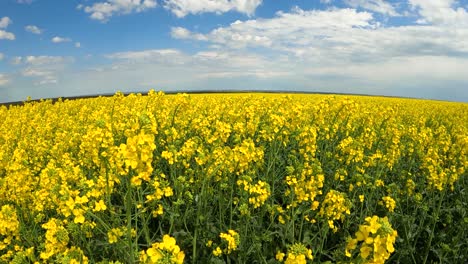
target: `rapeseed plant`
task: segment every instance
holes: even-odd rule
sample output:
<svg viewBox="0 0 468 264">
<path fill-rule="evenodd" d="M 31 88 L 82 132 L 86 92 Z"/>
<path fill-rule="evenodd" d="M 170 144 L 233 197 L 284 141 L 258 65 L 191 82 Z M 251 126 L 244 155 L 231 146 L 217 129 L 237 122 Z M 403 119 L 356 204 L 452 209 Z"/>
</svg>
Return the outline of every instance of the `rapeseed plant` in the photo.
<svg viewBox="0 0 468 264">
<path fill-rule="evenodd" d="M 246 94 L 174 95 L 150 91 L 147 95 L 118 93 L 112 97 L 101 97 L 90 99 L 28 102 L 20 106 L 0 106 L 0 262 L 11 263 L 135 263 L 139 261 L 146 263 L 243 263 L 283 261 L 287 263 L 336 262 L 382 263 L 386 261 L 404 263 L 463 263 L 466 258 L 467 200 L 465 194 L 468 163 L 468 109 L 467 104 L 390 98 L 320 95 Z"/>
</svg>

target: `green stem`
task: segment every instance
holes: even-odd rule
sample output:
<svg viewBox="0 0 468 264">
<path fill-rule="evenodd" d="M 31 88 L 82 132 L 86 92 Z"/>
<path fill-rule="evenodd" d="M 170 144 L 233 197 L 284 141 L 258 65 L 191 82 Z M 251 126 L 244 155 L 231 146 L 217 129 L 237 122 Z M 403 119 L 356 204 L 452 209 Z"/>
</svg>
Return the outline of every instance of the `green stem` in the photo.
<svg viewBox="0 0 468 264">
<path fill-rule="evenodd" d="M 131 190 L 128 190 L 125 199 L 126 218 L 127 224 L 127 240 L 129 251 L 130 249 L 129 255 L 131 263 L 135 263 L 134 253 L 132 239 L 131 240 L 132 232 L 132 225 L 131 221 L 132 217 L 132 200 L 130 196 Z M 130 185 L 129 188 L 133 188 Z"/>
<path fill-rule="evenodd" d="M 193 252 L 192 263 L 197 263 L 196 260 L 196 244 L 198 233 L 198 227 L 195 228 L 195 232 L 192 242 L 192 250 Z"/>
<path fill-rule="evenodd" d="M 426 264 L 430 250 L 433 238 L 434 238 L 434 235 L 435 227 L 437 223 L 439 216 L 442 203 L 443 200 L 445 196 L 446 190 L 446 188 L 444 188 L 444 190 L 442 193 L 441 197 L 439 198 L 438 205 L 435 212 L 432 225 L 431 232 L 429 235 L 429 239 L 427 245 L 425 254 L 423 264 Z"/>
</svg>

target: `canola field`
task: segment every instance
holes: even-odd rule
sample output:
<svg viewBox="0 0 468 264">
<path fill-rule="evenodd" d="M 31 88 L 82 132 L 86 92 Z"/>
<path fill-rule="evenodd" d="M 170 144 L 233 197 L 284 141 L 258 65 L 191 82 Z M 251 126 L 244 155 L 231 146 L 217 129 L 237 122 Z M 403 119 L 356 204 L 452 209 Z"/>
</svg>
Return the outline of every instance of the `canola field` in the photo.
<svg viewBox="0 0 468 264">
<path fill-rule="evenodd" d="M 28 102 L 21 106 L 0 106 L 0 263 L 464 263 L 468 257 L 468 104 L 404 99 L 349 96 L 282 94 L 235 94 L 167 95 L 151 91 L 147 95 L 118 93 L 112 97 L 75 100 Z"/>
</svg>

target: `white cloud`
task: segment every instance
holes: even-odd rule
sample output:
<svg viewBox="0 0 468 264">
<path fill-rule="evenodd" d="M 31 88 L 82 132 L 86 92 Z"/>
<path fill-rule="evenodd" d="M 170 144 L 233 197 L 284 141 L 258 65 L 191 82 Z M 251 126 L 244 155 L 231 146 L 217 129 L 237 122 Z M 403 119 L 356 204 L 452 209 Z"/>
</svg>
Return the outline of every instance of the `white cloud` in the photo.
<svg viewBox="0 0 468 264">
<path fill-rule="evenodd" d="M 318 62 L 348 62 L 365 61 L 369 60 L 380 61 L 396 56 L 454 56 L 462 54 L 468 55 L 468 28 L 452 28 L 437 26 L 422 26 L 418 25 L 385 27 L 375 20 L 371 13 L 365 12 L 358 12 L 354 9 L 333 9 L 322 11 L 316 10 L 306 11 L 296 8 L 289 13 L 279 12 L 275 17 L 268 19 L 255 19 L 243 21 L 237 21 L 225 27 L 219 27 L 206 34 L 195 33 L 183 28 L 172 29 L 172 37 L 177 38 L 199 40 L 204 40 L 223 49 L 243 49 L 251 47 L 261 47 L 276 53 L 293 54 L 297 59 Z"/>
<path fill-rule="evenodd" d="M 2 39 L 11 40 L 15 40 L 15 35 L 13 33 L 2 30 L 0 30 L 0 40 Z"/>
<path fill-rule="evenodd" d="M 184 28 L 180 27 L 172 27 L 171 30 L 171 35 L 173 38 L 180 39 L 188 39 L 193 38 L 192 35 L 192 33 L 188 30 Z"/>
<path fill-rule="evenodd" d="M 286 67 L 275 65 L 271 63 L 271 59 L 254 54 L 225 51 L 204 51 L 196 53 L 192 55 L 184 53 L 178 50 L 171 49 L 169 50 L 150 50 L 123 52 L 111 54 L 106 56 L 114 61 L 111 67 L 93 69 L 93 72 L 98 72 L 104 75 L 111 74 L 122 76 L 132 76 L 131 79 L 137 79 L 142 83 L 160 82 L 171 83 L 174 85 L 181 85 L 185 82 L 192 82 L 196 80 L 203 82 L 213 80 L 221 80 L 224 78 L 238 78 L 242 77 L 264 79 L 282 77 L 290 75 L 291 71 Z"/>
<path fill-rule="evenodd" d="M 23 70 L 22 73 L 23 76 L 32 77 L 42 77 L 51 75 L 51 72 L 38 70 L 37 69 L 27 68 Z"/>
<path fill-rule="evenodd" d="M 65 69 L 68 64 L 73 63 L 74 59 L 72 57 L 52 56 L 27 56 L 23 57 L 16 57 L 12 59 L 12 64 L 19 65 L 23 65 L 24 67 L 21 72 L 22 76 L 35 79 L 34 85 L 54 84 L 58 83 L 60 74 Z"/>
<path fill-rule="evenodd" d="M 377 63 L 371 62 L 367 62 L 343 65 L 329 65 L 331 66 L 321 65 L 316 66 L 310 65 L 304 69 L 306 73 L 316 75 L 325 75 L 340 76 L 378 82 L 384 82 L 388 83 L 402 81 L 418 82 L 424 80 L 432 81 L 430 80 L 446 81 L 455 80 L 468 82 L 468 76 L 464 73 L 468 65 L 468 58 L 457 58 L 444 56 L 420 55 L 422 56 L 402 57 L 394 57 L 382 62 Z M 397 80 L 394 76 L 398 76 Z"/>
<path fill-rule="evenodd" d="M 74 58 L 69 57 L 55 56 L 27 56 L 23 58 L 23 63 L 30 65 L 34 65 L 36 66 L 40 65 L 59 64 L 63 63 L 72 62 Z"/>
<path fill-rule="evenodd" d="M 177 50 L 173 49 L 160 49 L 158 50 L 152 50 L 136 51 L 120 52 L 111 54 L 106 56 L 106 57 L 111 59 L 128 60 L 145 60 L 163 57 L 164 56 L 176 56 L 181 54 L 181 52 Z"/>
<path fill-rule="evenodd" d="M 156 0 L 109 0 L 107 1 L 94 3 L 94 4 L 90 6 L 78 5 L 77 8 L 79 9 L 83 9 L 86 13 L 90 14 L 90 18 L 104 22 L 108 21 L 113 15 L 118 15 L 136 13 L 142 12 L 156 7 L 157 5 Z"/>
<path fill-rule="evenodd" d="M 120 69 L 126 69 L 128 65 L 131 67 L 147 65 L 158 65 L 166 67 L 172 67 L 191 68 L 195 71 L 199 71 L 208 73 L 219 72 L 236 72 L 236 75 L 243 71 L 248 75 L 254 72 L 271 72 L 270 64 L 267 59 L 255 54 L 224 51 L 203 51 L 190 55 L 182 52 L 176 49 L 161 49 L 157 50 L 152 50 L 134 51 L 120 52 L 107 55 L 106 57 L 117 62 L 113 65 Z"/>
<path fill-rule="evenodd" d="M 34 25 L 29 25 L 25 27 L 25 30 L 28 32 L 35 34 L 40 34 L 42 33 L 42 29 L 41 29 Z"/>
<path fill-rule="evenodd" d="M 1 62 L 4 58 L 4 54 L 2 53 L 0 53 L 0 60 Z"/>
<path fill-rule="evenodd" d="M 124 61 L 132 63 L 156 63 L 170 65 L 183 65 L 187 63 L 187 57 L 183 53 L 178 50 L 174 49 L 160 49 L 158 50 L 152 50 L 134 51 L 120 52 L 107 55 L 106 57 L 110 59 Z"/>
<path fill-rule="evenodd" d="M 203 65 L 209 70 L 198 74 L 202 77 L 218 78 L 240 75 L 243 70 L 246 77 L 252 77 L 270 79 L 291 80 L 291 87 L 298 87 L 303 83 L 304 87 L 315 84 L 339 88 L 340 84 L 333 80 L 348 80 L 357 88 L 351 92 L 361 91 L 361 84 L 372 92 L 372 86 L 391 87 L 397 81 L 394 76 L 398 76 L 399 87 L 406 87 L 409 82 L 413 85 L 434 86 L 443 82 L 468 82 L 468 76 L 462 73 L 468 66 L 468 28 L 443 25 L 426 25 L 384 26 L 369 12 L 359 12 L 354 9 L 305 10 L 295 8 L 289 12 L 278 12 L 275 17 L 267 19 L 250 19 L 243 21 L 237 21 L 229 25 L 217 28 L 205 34 L 193 32 L 185 28 L 173 28 L 171 32 L 172 37 L 178 39 L 189 39 L 207 42 L 210 49 L 196 54 L 191 58 L 198 66 Z M 235 64 L 239 68 L 230 68 L 226 61 L 242 58 L 243 65 L 239 60 Z M 252 52 L 260 50 L 256 57 L 252 53 L 246 57 L 245 52 Z M 400 95 L 409 95 L 410 91 L 402 89 Z M 274 69 L 275 73 L 269 74 L 268 69 Z M 290 75 L 281 75 L 289 71 Z"/>
<path fill-rule="evenodd" d="M 421 18 L 418 22 L 422 24 L 447 25 L 454 27 L 468 27 L 468 14 L 465 8 L 459 7 L 455 9 L 455 4 L 458 2 L 454 0 L 435 0 L 431 1 L 425 0 L 408 0 L 413 9 L 417 10 L 421 17 Z"/>
<path fill-rule="evenodd" d="M 54 43 L 70 42 L 72 40 L 69 38 L 65 38 L 57 36 L 54 37 L 50 40 Z"/>
<path fill-rule="evenodd" d="M 359 7 L 375 12 L 380 13 L 391 16 L 397 16 L 399 15 L 396 11 L 394 7 L 388 1 L 380 0 L 345 0 L 344 3 L 354 8 L 358 8 Z"/>
<path fill-rule="evenodd" d="M 296 48 L 313 46 L 325 42 L 335 43 L 330 38 L 344 34 L 348 37 L 348 34 L 354 31 L 358 32 L 367 28 L 374 28 L 377 26 L 372 23 L 373 17 L 371 13 L 365 12 L 358 12 L 353 9 L 339 9 L 324 11 L 317 10 L 305 11 L 296 7 L 290 13 L 278 12 L 275 18 L 267 19 L 263 19 L 240 21 L 238 20 L 226 27 L 220 27 L 204 35 L 191 32 L 186 29 L 177 29 L 184 34 L 174 34 L 174 29 L 172 35 L 176 37 L 185 38 L 190 37 L 196 40 L 206 40 L 216 44 L 231 48 L 260 47 L 264 47 L 279 50 L 288 50 Z"/>
<path fill-rule="evenodd" d="M 3 86 L 9 83 L 10 81 L 6 75 L 5 74 L 1 74 L 0 72 L 0 86 Z"/>
<path fill-rule="evenodd" d="M 24 4 L 30 4 L 35 0 L 16 0 L 17 3 Z"/>
<path fill-rule="evenodd" d="M 268 71 L 260 70 L 246 71 L 243 70 L 239 71 L 222 71 L 203 73 L 196 76 L 196 78 L 203 79 L 221 79 L 241 77 L 252 77 L 262 79 L 266 79 L 278 77 L 282 77 L 286 76 L 291 75 L 291 73 L 286 71 L 273 71 L 275 70 Z"/>
<path fill-rule="evenodd" d="M 53 72 L 52 71 L 42 70 L 31 68 L 27 68 L 22 71 L 22 75 L 25 77 L 30 77 L 38 79 L 39 80 L 35 82 L 35 86 L 36 85 L 55 84 L 58 83 L 58 79 L 57 75 Z"/>
<path fill-rule="evenodd" d="M 81 47 L 81 43 L 80 42 L 76 42 L 75 45 L 76 48 L 80 48 Z"/>
<path fill-rule="evenodd" d="M 0 28 L 7 28 L 11 23 L 12 25 L 12 20 L 8 17 L 4 17 L 0 19 Z"/>
<path fill-rule="evenodd" d="M 164 7 L 169 10 L 173 13 L 178 17 L 183 17 L 189 14 L 196 14 L 209 12 L 213 12 L 219 14 L 224 13 L 230 11 L 235 11 L 249 15 L 253 15 L 257 7 L 262 4 L 262 0 L 164 0 Z"/>
<path fill-rule="evenodd" d="M 447 98 L 457 90 L 462 96 L 456 100 L 468 100 L 468 93 L 462 89 L 468 85 L 468 75 L 464 73 L 468 67 L 468 27 L 464 24 L 466 9 L 457 6 L 457 2 L 444 0 L 434 1 L 408 0 L 409 12 L 427 24 L 395 25 L 386 25 L 375 12 L 392 16 L 399 12 L 403 14 L 402 6 L 392 2 L 392 7 L 384 6 L 388 1 L 371 0 L 367 1 L 347 0 L 349 4 L 364 11 L 348 8 L 331 7 L 326 10 L 303 10 L 297 7 L 289 11 L 278 12 L 271 18 L 248 18 L 204 32 L 181 27 L 171 27 L 171 36 L 175 39 L 203 41 L 203 45 L 194 45 L 196 50 L 192 55 L 176 49 L 126 51 L 105 55 L 110 64 L 92 65 L 93 69 L 83 72 L 73 73 L 66 70 L 67 65 L 74 61 L 70 58 L 49 56 L 8 57 L 11 63 L 20 65 L 22 75 L 35 81 L 36 85 L 60 82 L 60 91 L 66 87 L 75 87 L 75 92 L 95 93 L 97 87 L 111 90 L 117 87 L 143 90 L 147 88 L 192 89 L 282 89 L 303 90 L 312 89 L 318 91 L 369 93 Z M 208 12 L 242 11 L 235 9 L 204 7 L 190 6 L 191 1 L 178 1 L 183 5 L 178 16 Z M 124 13 L 112 10 L 105 19 Z M 171 1 L 159 1 L 163 5 Z"/>
<path fill-rule="evenodd" d="M 9 40 L 15 40 L 15 36 L 13 33 L 5 31 L 6 30 L 1 30 L 2 28 L 5 29 L 11 24 L 12 24 L 12 20 L 8 17 L 4 17 L 0 19 L 0 40 L 4 39 Z"/>
<path fill-rule="evenodd" d="M 182 27 L 172 27 L 171 30 L 171 36 L 176 39 L 186 39 L 203 40 L 207 40 L 207 38 L 202 34 L 195 34 L 188 30 Z"/>
</svg>

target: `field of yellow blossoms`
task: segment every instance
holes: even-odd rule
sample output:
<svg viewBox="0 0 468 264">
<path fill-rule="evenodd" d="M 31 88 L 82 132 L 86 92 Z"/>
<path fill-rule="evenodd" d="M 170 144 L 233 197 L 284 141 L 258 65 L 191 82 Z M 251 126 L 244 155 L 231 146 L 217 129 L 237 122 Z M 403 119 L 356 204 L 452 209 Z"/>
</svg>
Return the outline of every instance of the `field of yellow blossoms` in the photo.
<svg viewBox="0 0 468 264">
<path fill-rule="evenodd" d="M 170 95 L 150 91 L 148 95 L 134 94 L 89 99 L 30 102 L 20 106 L 0 106 L 0 263 L 424 263 L 464 263 L 468 257 L 468 104 L 404 99 L 349 96 L 282 94 L 188 94 Z"/>
</svg>

